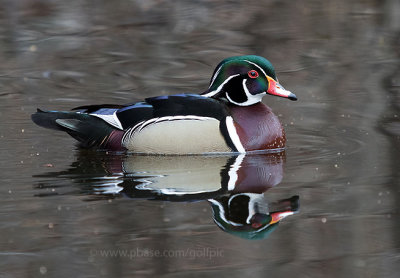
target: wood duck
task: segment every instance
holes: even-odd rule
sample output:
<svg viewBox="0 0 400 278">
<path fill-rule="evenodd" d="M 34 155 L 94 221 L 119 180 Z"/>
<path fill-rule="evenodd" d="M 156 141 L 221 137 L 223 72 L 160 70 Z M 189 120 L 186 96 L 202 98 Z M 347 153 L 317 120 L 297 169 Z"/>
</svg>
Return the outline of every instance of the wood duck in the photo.
<svg viewBox="0 0 400 278">
<path fill-rule="evenodd" d="M 266 94 L 287 98 L 291 100 L 298 100 L 294 94 L 286 90 L 278 83 L 273 66 L 269 61 L 262 57 L 253 55 L 232 57 L 222 60 L 215 69 L 208 89 L 203 94 L 180 94 L 147 98 L 143 101 L 125 105 L 94 105 L 77 107 L 69 111 L 44 111 L 39 109 L 31 118 L 38 126 L 64 131 L 79 141 L 83 147 L 94 147 L 116 151 L 126 150 L 138 153 L 163 154 L 189 154 L 234 152 L 243 153 L 264 150 L 282 150 L 285 146 L 286 139 L 284 130 L 277 116 L 273 114 L 270 108 L 260 101 Z"/>
</svg>

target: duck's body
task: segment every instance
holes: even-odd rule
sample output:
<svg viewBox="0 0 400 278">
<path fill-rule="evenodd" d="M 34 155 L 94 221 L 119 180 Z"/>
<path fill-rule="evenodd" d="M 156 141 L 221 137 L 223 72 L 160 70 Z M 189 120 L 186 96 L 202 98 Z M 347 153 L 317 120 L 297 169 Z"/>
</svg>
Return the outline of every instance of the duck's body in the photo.
<svg viewBox="0 0 400 278">
<path fill-rule="evenodd" d="M 241 56 L 226 59 L 219 64 L 214 73 L 209 89 L 201 95 L 185 94 L 147 98 L 145 101 L 127 105 L 98 105 L 78 107 L 69 112 L 47 111 L 39 111 L 32 115 L 33 122 L 41 126 L 65 131 L 80 142 L 85 147 L 95 147 L 113 150 L 127 150 L 140 153 L 175 154 L 187 154 L 233 152 L 245 153 L 250 151 L 267 150 L 274 150 L 284 148 L 286 139 L 284 131 L 278 119 L 272 112 L 270 108 L 261 102 L 261 98 L 267 93 L 284 97 L 294 100 L 295 95 L 283 89 L 275 80 L 275 74 L 271 64 L 263 58 L 256 56 Z"/>
</svg>

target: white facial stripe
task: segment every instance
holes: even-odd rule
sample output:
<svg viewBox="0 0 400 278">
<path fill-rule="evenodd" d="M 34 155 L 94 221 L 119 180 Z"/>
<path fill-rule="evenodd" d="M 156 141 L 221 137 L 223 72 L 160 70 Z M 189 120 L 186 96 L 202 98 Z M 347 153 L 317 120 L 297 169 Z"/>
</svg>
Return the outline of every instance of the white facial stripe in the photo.
<svg viewBox="0 0 400 278">
<path fill-rule="evenodd" d="M 253 62 L 247 60 L 243 60 L 255 66 L 261 70 L 266 77 L 267 75 L 265 72 L 260 66 Z"/>
<path fill-rule="evenodd" d="M 207 97 L 211 97 L 215 95 L 220 92 L 224 85 L 230 80 L 235 77 L 241 75 L 239 74 L 234 74 L 236 75 L 232 75 L 227 78 L 217 89 L 208 93 L 203 95 L 203 96 Z"/>
<path fill-rule="evenodd" d="M 236 129 L 234 125 L 233 119 L 231 116 L 227 116 L 229 117 L 226 117 L 226 124 L 228 132 L 229 135 L 235 147 L 239 153 L 245 153 L 245 150 L 243 146 L 237 133 Z"/>
<path fill-rule="evenodd" d="M 214 75 L 212 79 L 212 82 L 210 84 L 209 89 L 213 84 L 221 69 L 223 65 L 221 65 L 218 69 Z"/>
<path fill-rule="evenodd" d="M 266 92 L 265 92 L 255 95 L 250 94 L 246 84 L 247 80 L 248 79 L 244 79 L 242 83 L 244 92 L 245 92 L 247 99 L 247 101 L 240 103 L 233 101 L 229 96 L 227 92 L 226 94 L 226 98 L 227 96 L 228 101 L 239 106 L 246 106 L 254 104 L 260 101 L 265 94 L 266 96 Z"/>
</svg>

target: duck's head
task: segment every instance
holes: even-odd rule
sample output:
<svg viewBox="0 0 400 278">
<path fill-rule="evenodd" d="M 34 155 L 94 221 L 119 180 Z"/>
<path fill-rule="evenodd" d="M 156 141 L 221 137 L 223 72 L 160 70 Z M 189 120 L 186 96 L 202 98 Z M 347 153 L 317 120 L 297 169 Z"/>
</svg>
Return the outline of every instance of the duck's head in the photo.
<svg viewBox="0 0 400 278">
<path fill-rule="evenodd" d="M 248 106 L 260 102 L 263 96 L 268 94 L 287 98 L 291 100 L 297 100 L 296 95 L 286 90 L 278 83 L 274 69 L 271 63 L 266 59 L 262 57 L 254 55 L 249 55 L 245 56 L 237 56 L 228 58 L 219 63 L 214 72 L 208 90 L 202 95 L 218 99 L 225 99 L 233 104 L 241 106 Z"/>
<path fill-rule="evenodd" d="M 239 193 L 221 197 L 214 199 L 209 199 L 212 205 L 213 213 L 213 218 L 217 225 L 224 231 L 236 236 L 247 239 L 263 239 L 269 236 L 270 233 L 275 230 L 281 220 L 286 217 L 297 213 L 299 209 L 299 196 L 294 196 L 287 199 L 280 200 L 272 204 L 268 204 L 264 194 L 248 193 Z M 271 212 L 270 209 L 278 209 Z"/>
</svg>

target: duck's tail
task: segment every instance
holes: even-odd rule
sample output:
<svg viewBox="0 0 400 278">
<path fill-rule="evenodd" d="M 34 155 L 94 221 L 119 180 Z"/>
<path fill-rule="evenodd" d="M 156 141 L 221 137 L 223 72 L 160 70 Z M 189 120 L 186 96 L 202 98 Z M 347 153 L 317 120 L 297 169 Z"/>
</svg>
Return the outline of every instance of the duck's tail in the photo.
<svg viewBox="0 0 400 278">
<path fill-rule="evenodd" d="M 116 129 L 101 119 L 90 114 L 64 111 L 45 111 L 38 109 L 37 112 L 31 115 L 33 122 L 42 127 L 57 130 L 64 131 L 80 142 L 82 146 L 87 148 L 94 147 L 111 148 L 115 149 L 115 146 L 110 146 L 110 144 L 118 144 L 116 138 L 117 137 L 122 137 L 123 132 Z"/>
</svg>

